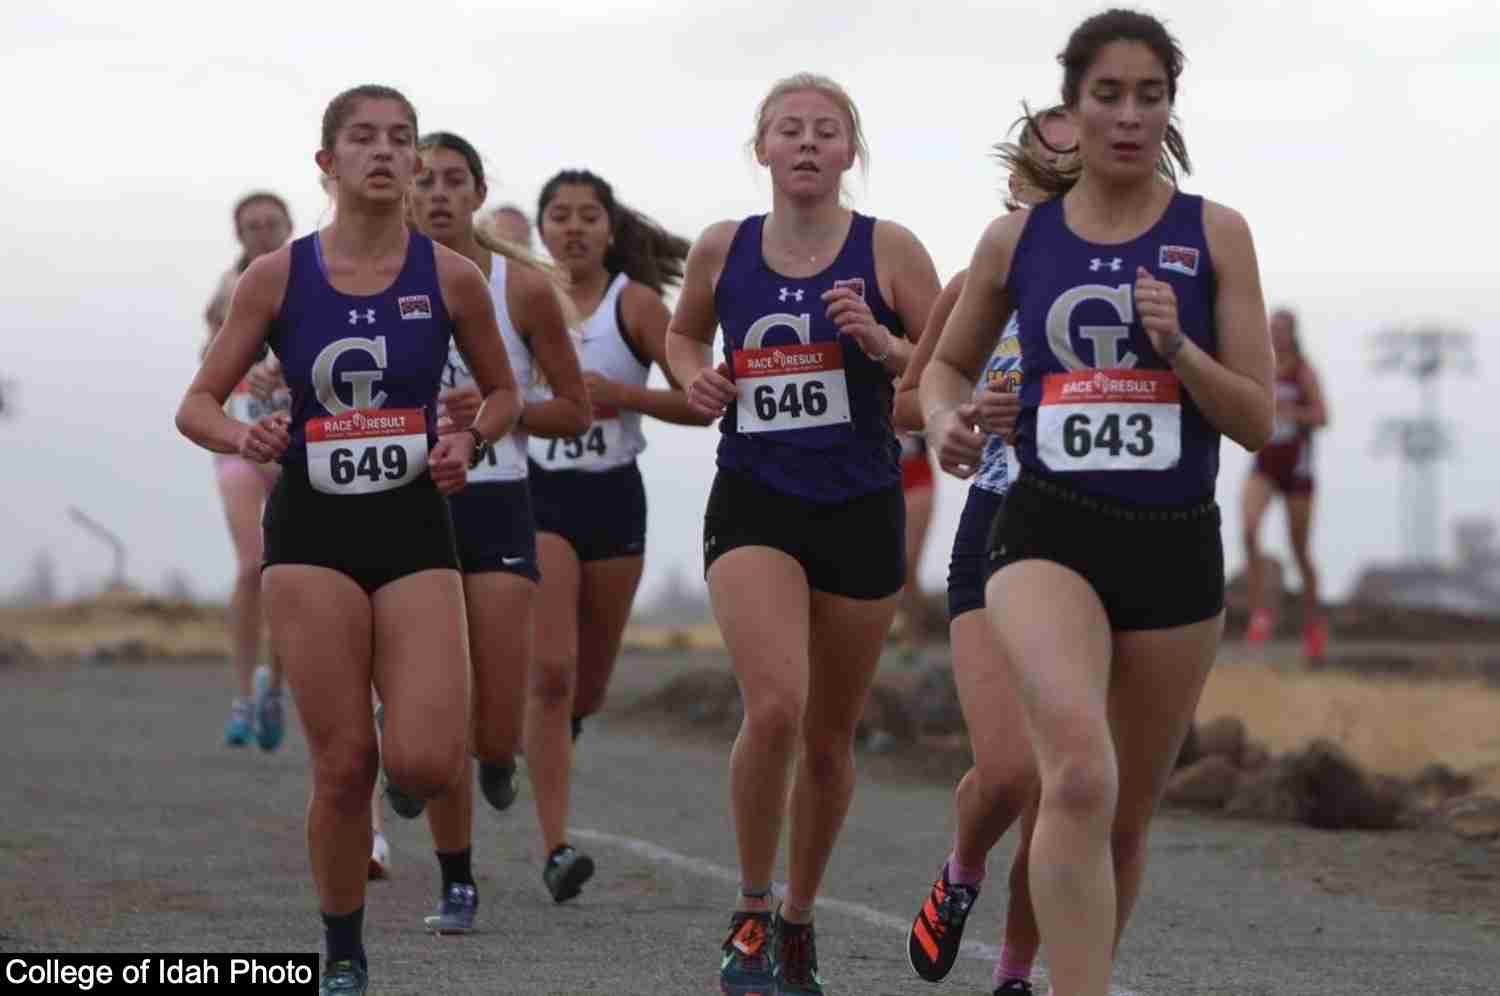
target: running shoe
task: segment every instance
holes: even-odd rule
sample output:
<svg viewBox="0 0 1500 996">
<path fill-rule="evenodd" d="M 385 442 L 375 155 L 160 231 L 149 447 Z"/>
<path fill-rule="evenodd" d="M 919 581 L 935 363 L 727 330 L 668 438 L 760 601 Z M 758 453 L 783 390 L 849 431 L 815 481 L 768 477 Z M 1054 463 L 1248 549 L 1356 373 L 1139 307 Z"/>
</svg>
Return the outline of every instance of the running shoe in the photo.
<svg viewBox="0 0 1500 996">
<path fill-rule="evenodd" d="M 247 745 L 252 735 L 252 719 L 253 713 L 251 703 L 245 700 L 236 699 L 232 705 L 230 716 L 225 727 L 225 744 L 232 747 L 238 747 Z"/>
<path fill-rule="evenodd" d="M 967 917 L 977 899 L 979 888 L 948 882 L 946 860 L 926 900 L 913 922 L 908 939 L 908 953 L 910 964 L 918 976 L 929 982 L 940 982 L 951 970 L 957 958 Z"/>
<path fill-rule="evenodd" d="M 771 959 L 773 919 L 770 912 L 735 912 L 731 919 L 730 930 L 722 949 L 720 978 L 721 996 L 773 996 L 775 984 Z"/>
<path fill-rule="evenodd" d="M 1012 979 L 1003 983 L 994 990 L 992 996 L 1034 996 L 1034 989 L 1028 980 Z"/>
<path fill-rule="evenodd" d="M 366 968 L 354 960 L 342 960 L 330 964 L 325 971 L 319 990 L 320 996 L 366 996 L 368 984 L 368 976 Z"/>
<path fill-rule="evenodd" d="M 556 903 L 562 903 L 579 895 L 583 885 L 594 874 L 594 862 L 589 856 L 579 853 L 572 846 L 564 844 L 555 849 L 545 863 L 543 871 L 544 882 Z"/>
<path fill-rule="evenodd" d="M 448 888 L 435 914 L 425 918 L 425 924 L 430 931 L 442 935 L 459 935 L 471 932 L 479 902 L 477 888 L 471 884 L 452 883 Z"/>
<path fill-rule="evenodd" d="M 1304 656 L 1311 661 L 1321 661 L 1327 652 L 1328 632 L 1326 619 L 1319 617 L 1308 622 L 1303 630 Z"/>
<path fill-rule="evenodd" d="M 424 800 L 408 794 L 392 783 L 382 764 L 382 776 L 384 783 L 384 794 L 396 814 L 406 819 L 414 819 L 422 815 L 426 804 Z M 383 734 L 384 707 L 382 703 L 376 707 L 374 715 L 377 728 Z"/>
<path fill-rule="evenodd" d="M 372 881 L 388 879 L 390 872 L 392 862 L 389 845 L 383 833 L 375 832 L 373 840 L 372 850 L 368 865 L 368 879 Z"/>
<path fill-rule="evenodd" d="M 479 783 L 484 797 L 495 810 L 503 812 L 511 806 L 517 797 L 517 770 L 514 764 L 497 764 L 481 761 L 479 765 Z"/>
<path fill-rule="evenodd" d="M 281 744 L 284 734 L 284 724 L 282 704 L 282 688 L 270 688 L 270 670 L 262 665 L 255 671 L 255 733 L 258 745 L 266 752 L 274 751 Z"/>
<path fill-rule="evenodd" d="M 1268 641 L 1271 637 L 1275 628 L 1274 619 L 1270 611 L 1266 609 L 1258 609 L 1251 613 L 1245 636 L 1246 641 L 1253 644 L 1262 644 Z"/>
<path fill-rule="evenodd" d="M 773 974 L 776 996 L 824 996 L 823 981 L 818 975 L 814 924 L 789 924 L 777 913 L 773 928 Z"/>
</svg>

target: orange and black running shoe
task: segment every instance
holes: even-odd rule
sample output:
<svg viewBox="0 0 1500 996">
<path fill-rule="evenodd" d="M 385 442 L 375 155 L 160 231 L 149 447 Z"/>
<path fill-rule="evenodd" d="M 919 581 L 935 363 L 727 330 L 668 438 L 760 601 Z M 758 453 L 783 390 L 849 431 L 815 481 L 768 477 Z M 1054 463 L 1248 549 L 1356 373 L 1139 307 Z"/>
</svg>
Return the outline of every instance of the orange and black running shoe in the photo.
<svg viewBox="0 0 1500 996">
<path fill-rule="evenodd" d="M 720 975 L 722 996 L 773 996 L 774 988 L 772 957 L 772 915 L 768 912 L 737 912 L 732 916 L 729 935 L 723 945 Z"/>
<path fill-rule="evenodd" d="M 978 897 L 979 887 L 949 883 L 946 861 L 924 904 L 913 921 L 908 943 L 909 961 L 918 977 L 930 982 L 940 982 L 950 972 L 957 958 L 967 917 Z"/>
</svg>

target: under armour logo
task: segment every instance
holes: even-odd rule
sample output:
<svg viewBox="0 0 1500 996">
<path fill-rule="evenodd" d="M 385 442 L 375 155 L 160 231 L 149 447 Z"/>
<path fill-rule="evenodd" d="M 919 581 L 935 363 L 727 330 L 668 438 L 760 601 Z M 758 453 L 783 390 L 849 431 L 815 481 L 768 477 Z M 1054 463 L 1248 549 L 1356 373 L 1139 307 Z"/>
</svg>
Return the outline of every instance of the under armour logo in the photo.
<svg viewBox="0 0 1500 996">
<path fill-rule="evenodd" d="M 374 324 L 376 312 L 374 308 L 364 309 L 363 315 L 358 309 L 349 309 L 349 325 L 355 325 L 362 321 L 368 324 Z"/>
<path fill-rule="evenodd" d="M 1112 272 L 1118 272 L 1122 268 L 1123 260 L 1118 257 L 1114 257 L 1108 260 L 1097 258 L 1093 258 L 1090 263 L 1090 271 L 1097 272 L 1106 267 Z"/>
<path fill-rule="evenodd" d="M 803 289 L 792 290 L 786 287 L 781 287 L 779 293 L 779 301 L 785 302 L 792 298 L 798 303 L 802 302 L 805 293 Z"/>
</svg>

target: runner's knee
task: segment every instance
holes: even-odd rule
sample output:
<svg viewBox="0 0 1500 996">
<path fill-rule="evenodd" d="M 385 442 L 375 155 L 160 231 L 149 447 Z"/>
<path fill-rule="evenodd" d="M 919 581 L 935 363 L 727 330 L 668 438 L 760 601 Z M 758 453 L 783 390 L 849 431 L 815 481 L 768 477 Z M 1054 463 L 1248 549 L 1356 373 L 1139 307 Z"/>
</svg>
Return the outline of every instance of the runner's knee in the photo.
<svg viewBox="0 0 1500 996">
<path fill-rule="evenodd" d="M 452 743 L 429 743 L 412 750 L 403 751 L 399 756 L 388 756 L 386 762 L 386 774 L 389 781 L 408 794 L 421 798 L 432 798 L 445 792 L 459 775 L 464 757 L 464 745 L 462 739 L 454 738 Z"/>
<path fill-rule="evenodd" d="M 1120 869 L 1133 865 L 1144 859 L 1147 834 L 1147 824 L 1142 824 L 1115 828 L 1111 835 L 1111 847 L 1114 867 Z"/>
<path fill-rule="evenodd" d="M 316 752 L 314 760 L 314 794 L 322 802 L 343 813 L 368 814 L 371 795 L 375 785 L 379 762 L 379 755 L 374 743 L 349 740 L 324 746 Z"/>
<path fill-rule="evenodd" d="M 814 784 L 834 788 L 846 782 L 852 772 L 854 761 L 851 739 L 817 737 L 808 739 L 804 747 L 803 764 L 805 771 Z"/>
<path fill-rule="evenodd" d="M 531 682 L 532 696 L 548 706 L 572 702 L 577 688 L 577 657 L 572 655 L 544 656 L 538 655 L 532 665 L 533 674 Z"/>
<path fill-rule="evenodd" d="M 778 743 L 790 742 L 799 732 L 806 701 L 790 691 L 774 692 L 768 689 L 761 689 L 745 707 L 745 724 L 752 737 L 763 742 Z"/>
<path fill-rule="evenodd" d="M 1060 809 L 1073 817 L 1094 820 L 1112 820 L 1118 793 L 1117 769 L 1108 756 L 1080 752 L 1064 758 L 1043 773 L 1044 784 L 1043 807 Z"/>
</svg>

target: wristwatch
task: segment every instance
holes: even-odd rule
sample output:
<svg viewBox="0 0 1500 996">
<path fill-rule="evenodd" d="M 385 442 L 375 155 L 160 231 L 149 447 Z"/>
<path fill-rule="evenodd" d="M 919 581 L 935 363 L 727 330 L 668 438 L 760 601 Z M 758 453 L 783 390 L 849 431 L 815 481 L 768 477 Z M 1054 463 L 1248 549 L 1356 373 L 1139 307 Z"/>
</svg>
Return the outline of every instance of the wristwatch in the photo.
<svg viewBox="0 0 1500 996">
<path fill-rule="evenodd" d="M 474 440 L 474 447 L 468 462 L 468 469 L 474 469 L 484 457 L 490 445 L 475 427 L 471 426 L 466 430 Z"/>
</svg>

